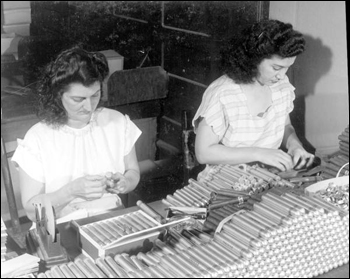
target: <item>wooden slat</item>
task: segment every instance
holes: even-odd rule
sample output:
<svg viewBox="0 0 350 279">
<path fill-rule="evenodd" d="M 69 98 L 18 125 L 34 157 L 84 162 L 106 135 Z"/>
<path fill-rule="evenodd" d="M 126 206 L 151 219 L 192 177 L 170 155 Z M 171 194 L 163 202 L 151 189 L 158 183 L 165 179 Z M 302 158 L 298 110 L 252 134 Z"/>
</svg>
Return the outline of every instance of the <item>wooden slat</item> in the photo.
<svg viewBox="0 0 350 279">
<path fill-rule="evenodd" d="M 161 99 L 167 97 L 168 87 L 168 75 L 161 67 L 157 66 L 155 67 L 139 68 L 135 69 L 119 71 L 114 72 L 110 77 L 107 84 L 108 88 L 108 105 L 110 106 L 121 105 L 152 100 Z"/>
</svg>

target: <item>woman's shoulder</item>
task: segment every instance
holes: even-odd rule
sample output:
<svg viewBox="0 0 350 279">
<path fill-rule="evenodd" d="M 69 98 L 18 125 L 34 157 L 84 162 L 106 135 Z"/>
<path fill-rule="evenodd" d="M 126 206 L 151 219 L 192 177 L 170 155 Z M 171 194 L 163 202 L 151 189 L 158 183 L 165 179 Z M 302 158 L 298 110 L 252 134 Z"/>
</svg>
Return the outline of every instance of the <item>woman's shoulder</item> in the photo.
<svg viewBox="0 0 350 279">
<path fill-rule="evenodd" d="M 103 117 L 116 118 L 116 119 L 120 118 L 124 118 L 125 116 L 124 114 L 114 109 L 106 108 L 101 108 L 98 115 L 100 116 L 98 117 Z"/>
<path fill-rule="evenodd" d="M 207 94 L 214 95 L 220 98 L 225 96 L 230 95 L 230 96 L 242 93 L 240 85 L 236 83 L 230 78 L 226 75 L 222 75 L 222 76 L 218 78 L 211 83 L 206 90 Z"/>
<path fill-rule="evenodd" d="M 124 122 L 127 117 L 127 115 L 125 115 L 122 113 L 116 110 L 107 108 L 100 108 L 97 115 L 97 119 L 99 123 L 104 122 Z"/>
<path fill-rule="evenodd" d="M 47 124 L 44 122 L 40 121 L 28 129 L 23 139 L 27 142 L 43 142 L 52 139 L 52 137 L 55 133 L 55 129 L 51 126 Z"/>
<path fill-rule="evenodd" d="M 209 88 L 224 89 L 226 88 L 235 89 L 240 87 L 239 84 L 235 83 L 233 79 L 232 79 L 226 75 L 222 75 L 211 83 L 208 87 Z"/>
<path fill-rule="evenodd" d="M 26 134 L 27 135 L 32 136 L 36 135 L 40 135 L 45 134 L 55 129 L 50 125 L 49 125 L 42 121 L 39 121 L 39 122 L 35 124 L 31 127 L 28 130 Z"/>
</svg>

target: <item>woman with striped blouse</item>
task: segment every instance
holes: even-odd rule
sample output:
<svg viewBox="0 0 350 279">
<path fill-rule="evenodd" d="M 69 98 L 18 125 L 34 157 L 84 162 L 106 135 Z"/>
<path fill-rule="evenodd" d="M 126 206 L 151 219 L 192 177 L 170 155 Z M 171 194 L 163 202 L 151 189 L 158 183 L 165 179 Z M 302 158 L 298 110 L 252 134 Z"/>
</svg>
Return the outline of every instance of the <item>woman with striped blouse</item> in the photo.
<svg viewBox="0 0 350 279">
<path fill-rule="evenodd" d="M 305 41 L 302 34 L 294 30 L 292 25 L 275 20 L 265 20 L 252 25 L 244 30 L 238 47 L 233 48 L 224 59 L 226 66 L 225 74 L 211 83 L 204 93 L 202 101 L 193 120 L 193 124 L 196 134 L 195 148 L 197 160 L 202 164 L 207 164 L 207 168 L 202 174 L 209 171 L 210 165 L 223 164 L 236 164 L 254 162 L 260 162 L 277 168 L 283 171 L 294 168 L 298 169 L 312 164 L 315 156 L 307 152 L 300 142 L 290 121 L 289 113 L 293 110 L 293 102 L 295 98 L 294 88 L 286 75 L 287 70 L 293 65 L 297 56 L 305 50 Z"/>
</svg>

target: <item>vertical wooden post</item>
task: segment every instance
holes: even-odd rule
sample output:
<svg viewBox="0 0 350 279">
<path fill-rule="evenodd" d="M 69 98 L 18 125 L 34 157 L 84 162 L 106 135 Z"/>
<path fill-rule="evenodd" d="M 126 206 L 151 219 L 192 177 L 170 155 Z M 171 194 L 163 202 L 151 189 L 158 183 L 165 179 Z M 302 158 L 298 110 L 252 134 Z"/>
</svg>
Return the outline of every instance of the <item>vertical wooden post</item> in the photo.
<svg viewBox="0 0 350 279">
<path fill-rule="evenodd" d="M 18 212 L 16 204 L 12 181 L 6 153 L 5 144 L 3 139 L 1 136 L 1 169 L 4 183 L 8 202 L 12 226 L 13 233 L 19 233 L 21 230 L 18 214 Z"/>
</svg>

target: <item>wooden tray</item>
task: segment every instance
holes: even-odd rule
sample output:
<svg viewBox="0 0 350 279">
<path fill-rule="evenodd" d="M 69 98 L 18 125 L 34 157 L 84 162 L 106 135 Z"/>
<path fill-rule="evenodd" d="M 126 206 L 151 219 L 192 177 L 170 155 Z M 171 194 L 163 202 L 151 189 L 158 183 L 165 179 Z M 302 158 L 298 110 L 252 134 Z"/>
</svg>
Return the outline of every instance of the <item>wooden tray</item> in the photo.
<svg viewBox="0 0 350 279">
<path fill-rule="evenodd" d="M 153 241 L 159 237 L 159 235 L 167 229 L 191 218 L 188 217 L 164 224 L 159 223 L 141 210 L 107 219 L 84 225 L 79 225 L 80 244 L 84 254 L 89 255 L 92 259 L 103 258 L 113 253 L 113 255 L 122 253 L 135 254 L 141 251 L 146 252 L 150 250 L 153 246 Z M 113 220 L 116 221 L 123 217 L 127 217 L 133 214 L 138 214 L 138 217 L 145 218 L 154 224 L 154 227 L 152 227 L 125 235 L 118 238 L 107 244 L 100 244 L 86 232 L 84 231 L 84 227 L 97 225 L 95 224 L 103 225 L 104 222 Z"/>
</svg>

